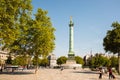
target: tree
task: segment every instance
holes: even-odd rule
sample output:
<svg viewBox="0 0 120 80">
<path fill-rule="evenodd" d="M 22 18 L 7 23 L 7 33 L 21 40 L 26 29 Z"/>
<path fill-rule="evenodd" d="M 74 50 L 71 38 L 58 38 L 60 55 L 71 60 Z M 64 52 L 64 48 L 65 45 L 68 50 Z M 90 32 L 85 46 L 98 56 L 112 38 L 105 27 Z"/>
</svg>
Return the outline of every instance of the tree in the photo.
<svg viewBox="0 0 120 80">
<path fill-rule="evenodd" d="M 92 58 L 88 60 L 88 66 L 91 67 L 96 67 L 95 63 L 94 65 L 95 61 L 95 57 L 92 57 Z"/>
<path fill-rule="evenodd" d="M 17 28 L 19 27 L 14 25 L 18 24 L 17 23 L 16 20 L 18 19 L 16 18 L 18 15 L 18 9 L 16 9 L 18 6 L 19 2 L 20 1 L 16 2 L 18 1 L 15 1 L 11 0 L 13 1 L 4 0 L 0 0 L 0 44 L 4 44 L 4 43 L 8 45 L 13 42 L 14 42 L 15 38 L 16 39 L 18 33 L 19 35 L 19 32 Z"/>
<path fill-rule="evenodd" d="M 49 17 L 47 15 L 48 12 L 47 11 L 43 11 L 43 10 L 39 8 L 36 14 L 35 15 L 35 19 L 33 25 L 32 32 L 34 29 L 35 32 L 33 34 L 33 40 L 35 53 L 42 54 L 43 57 L 46 57 L 49 53 L 53 51 L 54 47 L 54 42 L 55 38 L 54 33 L 55 29 L 53 27 Z"/>
<path fill-rule="evenodd" d="M 48 59 L 47 58 L 43 58 L 43 59 L 38 58 L 38 64 L 39 66 L 43 66 L 46 67 L 49 63 Z M 33 65 L 37 65 L 37 64 L 36 61 L 37 63 L 35 56 L 32 61 Z"/>
<path fill-rule="evenodd" d="M 29 56 L 20 55 L 16 57 L 12 62 L 13 65 L 17 65 L 24 66 L 28 65 L 28 59 L 27 61 L 28 57 Z"/>
<path fill-rule="evenodd" d="M 118 71 L 120 74 L 120 24 L 118 22 L 114 22 L 113 24 L 112 22 L 112 27 L 113 29 L 108 31 L 104 39 L 103 40 L 103 45 L 106 52 L 112 52 L 114 54 L 118 54 L 118 62 L 119 64 Z"/>
<path fill-rule="evenodd" d="M 32 9 L 31 0 L 16 0 L 18 1 L 14 0 L 1 0 L 0 3 L 0 11 L 1 9 L 0 13 L 1 17 L 0 15 L 0 44 L 2 44 L 4 50 L 6 48 L 11 52 L 8 54 L 13 53 L 14 53 L 18 55 L 18 54 L 22 54 L 25 53 L 27 55 L 26 53 L 28 53 L 27 47 L 27 43 L 28 44 L 26 40 L 27 40 L 27 36 L 28 32 L 27 31 L 30 25 L 31 17 L 31 13 Z"/>
<path fill-rule="evenodd" d="M 12 0 L 1 0 L 0 5 L 0 40 L 0 44 L 3 44 L 4 48 L 5 48 L 9 49 L 11 53 L 13 53 L 21 55 L 28 55 L 35 56 L 36 60 L 36 68 L 35 73 L 36 73 L 38 65 L 38 57 L 40 56 L 45 57 L 50 53 L 53 51 L 55 43 L 54 42 L 55 38 L 54 33 L 55 29 L 53 27 L 49 17 L 47 15 L 48 12 L 43 10 L 39 8 L 37 12 L 34 16 L 35 16 L 35 20 L 34 18 L 33 20 L 31 15 L 32 9 L 31 0 L 16 0 L 18 1 Z"/>
<path fill-rule="evenodd" d="M 5 43 L 4 47 L 5 47 L 9 48 L 11 53 L 17 53 L 22 54 L 27 52 L 28 54 L 27 50 L 28 48 L 27 44 L 28 46 L 28 40 L 27 42 L 28 38 L 28 30 L 31 25 L 32 21 L 31 20 L 31 13 L 32 9 L 31 0 L 18 0 L 19 3 L 16 5 L 20 5 L 19 6 L 15 8 L 18 9 L 17 16 L 16 15 L 17 20 L 15 21 L 18 23 L 13 26 L 16 27 L 17 26 L 18 31 L 16 32 L 20 32 L 19 33 L 15 39 L 15 40 L 12 41 L 14 42 L 8 45 Z M 14 3 L 14 1 L 11 1 L 11 3 Z M 12 14 L 17 15 L 15 13 Z"/>
<path fill-rule="evenodd" d="M 84 65 L 84 62 L 82 58 L 78 56 L 75 56 L 76 63 Z"/>
<path fill-rule="evenodd" d="M 89 62 L 89 65 L 92 67 L 96 68 L 97 67 L 106 66 L 106 67 L 110 66 L 110 60 L 106 57 L 105 57 L 100 54 L 97 54 L 93 57 L 92 58 Z"/>
<path fill-rule="evenodd" d="M 48 66 L 49 62 L 47 58 L 43 58 L 41 61 L 40 66 L 44 66 L 44 67 Z"/>
<path fill-rule="evenodd" d="M 54 41 L 55 39 L 54 32 L 55 30 L 52 26 L 50 19 L 47 15 L 47 11 L 43 11 L 43 10 L 39 8 L 36 14 L 35 15 L 35 20 L 33 20 L 33 24 L 31 28 L 29 29 L 30 33 L 30 35 L 29 35 L 31 38 L 31 43 L 32 49 L 34 52 L 35 57 L 36 55 L 36 60 L 37 62 L 37 58 L 40 56 L 45 57 L 50 53 L 53 51 L 55 43 L 54 45 Z M 37 71 L 37 67 L 36 69 L 35 73 Z"/>
<path fill-rule="evenodd" d="M 67 59 L 67 57 L 63 56 L 59 57 L 57 60 L 57 64 L 60 65 L 66 63 Z"/>
<path fill-rule="evenodd" d="M 14 0 L 0 0 L 0 44 L 1 44 L 8 48 L 8 46 L 9 46 L 13 43 L 14 43 L 15 40 L 21 36 L 21 29 L 24 28 L 20 26 L 22 22 L 26 22 L 25 16 L 27 16 L 29 12 L 30 11 L 32 10 L 31 3 L 30 5 L 31 0 L 16 0 L 18 1 Z M 24 26 L 25 28 L 25 25 Z"/>
<path fill-rule="evenodd" d="M 111 63 L 111 67 L 113 67 L 117 68 L 118 64 L 118 58 L 114 56 L 113 55 L 110 59 Z"/>
<path fill-rule="evenodd" d="M 32 60 L 32 64 L 35 65 L 37 65 L 36 61 L 37 63 L 35 56 L 34 57 Z M 38 65 L 40 65 L 41 61 L 40 57 L 39 59 L 38 57 Z"/>
</svg>

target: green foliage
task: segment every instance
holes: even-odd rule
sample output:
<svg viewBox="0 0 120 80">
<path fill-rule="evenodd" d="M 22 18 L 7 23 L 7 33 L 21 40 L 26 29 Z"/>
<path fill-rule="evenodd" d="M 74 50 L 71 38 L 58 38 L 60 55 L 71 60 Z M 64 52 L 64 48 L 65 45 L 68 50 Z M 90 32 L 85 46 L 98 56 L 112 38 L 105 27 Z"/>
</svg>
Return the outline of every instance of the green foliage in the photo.
<svg viewBox="0 0 120 80">
<path fill-rule="evenodd" d="M 17 56 L 12 62 L 13 65 L 19 65 L 24 66 L 28 64 L 28 57 L 26 56 L 20 55 L 22 56 Z"/>
<path fill-rule="evenodd" d="M 105 57 L 104 56 L 104 60 L 103 58 L 104 62 L 103 66 L 109 67 L 111 64 L 111 60 L 109 58 Z"/>
<path fill-rule="evenodd" d="M 78 56 L 75 56 L 75 59 L 77 64 L 81 64 L 84 65 L 84 62 L 82 58 Z"/>
<path fill-rule="evenodd" d="M 115 54 L 119 52 L 120 50 L 120 24 L 118 22 L 114 22 L 112 25 L 113 29 L 108 31 L 106 36 L 103 41 L 103 45 L 105 50 L 108 52 L 109 51 L 114 53 Z"/>
<path fill-rule="evenodd" d="M 91 67 L 95 67 L 106 66 L 106 67 L 110 66 L 110 60 L 106 57 L 105 57 L 100 54 L 97 54 L 93 57 L 92 58 L 89 62 L 89 64 Z"/>
<path fill-rule="evenodd" d="M 37 65 L 46 67 L 49 63 L 48 59 L 46 58 L 40 59 L 39 57 L 37 60 L 35 56 L 32 61 L 33 65 L 37 66 L 35 65 Z"/>
<path fill-rule="evenodd" d="M 20 37 L 21 33 L 22 29 L 21 31 L 21 25 L 20 27 L 21 23 L 20 18 L 22 18 L 22 15 L 28 15 L 28 13 L 30 13 L 29 11 L 33 10 L 32 9 L 30 2 L 31 4 L 31 0 L 16 0 L 18 1 L 14 0 L 0 0 L 0 44 L 6 45 L 4 46 L 8 48 L 8 46 L 9 46 L 16 40 Z M 23 22 L 26 22 L 26 18 L 25 20 L 26 17 L 24 16 L 24 19 L 21 19 L 25 21 Z"/>
<path fill-rule="evenodd" d="M 54 33 L 55 29 L 53 27 L 50 19 L 47 15 L 48 12 L 43 10 L 40 7 L 38 10 L 36 14 L 34 14 L 35 18 L 36 19 L 32 19 L 33 15 L 30 13 L 32 13 L 32 9 L 31 0 L 0 0 L 0 44 L 2 44 L 4 46 L 3 49 L 5 48 L 9 49 L 11 53 L 15 53 L 20 55 L 24 55 L 29 54 L 27 55 L 35 56 L 37 62 L 38 56 L 42 56 L 45 57 L 50 53 L 52 52 L 55 46 L 54 39 L 55 41 L 55 37 Z"/>
<path fill-rule="evenodd" d="M 21 36 L 15 41 L 14 42 L 11 46 L 12 50 L 10 51 L 13 51 L 21 53 L 25 53 L 37 56 L 41 55 L 45 57 L 46 56 L 51 52 L 53 51 L 54 47 L 54 42 L 55 38 L 54 33 L 55 29 L 53 28 L 49 17 L 47 17 L 47 12 L 42 10 L 43 9 L 38 9 L 38 11 L 35 15 L 36 19 L 34 20 L 28 20 L 28 25 L 26 22 L 26 28 L 22 29 L 21 30 Z"/>
<path fill-rule="evenodd" d="M 52 24 L 49 17 L 47 15 L 48 12 L 43 10 L 39 8 L 37 12 L 34 16 L 35 16 L 35 20 L 34 18 L 33 20 L 31 15 L 32 9 L 31 0 L 17 0 L 19 1 L 12 0 L 10 1 L 6 0 L 1 0 L 0 13 L 0 38 L 1 44 L 3 41 L 4 47 L 9 48 L 11 52 L 19 53 L 21 54 L 25 53 L 37 56 L 42 55 L 42 56 L 46 56 L 51 52 L 53 51 L 55 43 L 54 45 L 54 42 L 55 38 L 54 33 L 55 29 L 52 26 Z M 8 10 L 10 11 L 7 11 Z M 10 42 L 11 41 L 13 42 Z"/>
<path fill-rule="evenodd" d="M 32 60 L 32 64 L 35 65 L 37 65 L 37 62 L 39 66 L 41 62 L 41 59 L 39 57 L 37 60 L 35 56 Z"/>
<path fill-rule="evenodd" d="M 120 74 L 120 23 L 116 22 L 115 21 L 112 25 L 113 29 L 108 31 L 106 36 L 103 41 L 103 45 L 105 50 L 106 50 L 107 53 L 108 51 L 114 53 L 114 54 L 118 53 L 118 64 L 119 64 L 118 68 L 119 66 L 118 71 Z"/>
<path fill-rule="evenodd" d="M 40 66 L 42 66 L 46 67 L 49 63 L 49 62 L 47 58 L 45 58 L 41 60 Z"/>
<path fill-rule="evenodd" d="M 57 64 L 60 65 L 66 63 L 67 59 L 67 57 L 63 56 L 59 57 L 57 60 Z"/>
<path fill-rule="evenodd" d="M 114 56 L 113 55 L 110 59 L 111 63 L 111 65 L 109 66 L 117 68 L 118 66 L 118 58 Z"/>
<path fill-rule="evenodd" d="M 11 0 L 13 1 L 4 0 L 0 0 L 0 37 L 1 41 L 0 39 L 0 44 L 4 44 L 4 43 L 8 45 L 14 41 L 16 39 L 17 35 L 18 33 L 19 35 L 19 31 L 17 29 L 18 26 L 14 26 L 17 24 L 16 19 L 17 21 L 16 17 L 19 15 L 15 14 L 18 12 L 18 9 L 15 8 L 19 7 L 16 5 L 20 4 L 16 1 Z"/>
<path fill-rule="evenodd" d="M 17 7 L 18 11 L 17 15 L 19 15 L 15 18 L 17 18 L 17 24 L 18 28 L 17 28 L 19 33 L 18 37 L 15 37 L 17 38 L 13 41 L 14 42 L 10 44 L 9 47 L 6 47 L 10 49 L 10 53 L 11 52 L 22 54 L 27 52 L 27 54 L 29 50 L 28 49 L 28 45 L 27 47 L 28 43 L 28 40 L 27 42 L 28 36 L 28 31 L 27 31 L 29 28 L 31 21 L 31 13 L 32 9 L 31 0 L 18 0 L 19 4 L 18 5 L 20 6 Z M 17 26 L 15 25 L 14 25 L 15 27 Z"/>
<path fill-rule="evenodd" d="M 35 52 L 35 54 L 37 54 L 45 56 L 52 52 L 52 51 L 54 48 L 54 42 L 55 38 L 53 33 L 54 33 L 55 30 L 52 26 L 51 21 L 50 23 L 50 19 L 51 18 L 47 17 L 47 11 L 43 11 L 42 9 L 38 9 L 37 13 L 35 14 L 35 18 L 32 29 L 33 34 L 32 37 L 33 37 L 32 41 L 34 44 L 33 48 Z"/>
</svg>

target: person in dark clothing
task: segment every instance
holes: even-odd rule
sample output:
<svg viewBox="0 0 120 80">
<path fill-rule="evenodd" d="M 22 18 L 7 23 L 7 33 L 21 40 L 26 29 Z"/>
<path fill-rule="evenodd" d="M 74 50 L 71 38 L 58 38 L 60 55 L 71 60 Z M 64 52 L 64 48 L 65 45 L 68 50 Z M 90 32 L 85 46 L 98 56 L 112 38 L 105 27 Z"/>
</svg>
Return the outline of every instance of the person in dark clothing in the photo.
<svg viewBox="0 0 120 80">
<path fill-rule="evenodd" d="M 64 67 L 61 67 L 61 71 L 63 71 Z"/>
<path fill-rule="evenodd" d="M 109 68 L 109 79 L 113 78 L 112 77 L 112 70 L 113 69 Z"/>
<path fill-rule="evenodd" d="M 102 73 L 103 75 L 102 69 L 101 67 L 99 70 L 99 79 L 102 79 Z"/>
<path fill-rule="evenodd" d="M 4 68 L 3 64 L 0 68 L 0 72 L 3 72 Z"/>
<path fill-rule="evenodd" d="M 115 77 L 112 72 L 112 70 L 113 69 L 109 68 L 109 79 L 113 79 L 112 78 L 114 79 Z"/>
</svg>

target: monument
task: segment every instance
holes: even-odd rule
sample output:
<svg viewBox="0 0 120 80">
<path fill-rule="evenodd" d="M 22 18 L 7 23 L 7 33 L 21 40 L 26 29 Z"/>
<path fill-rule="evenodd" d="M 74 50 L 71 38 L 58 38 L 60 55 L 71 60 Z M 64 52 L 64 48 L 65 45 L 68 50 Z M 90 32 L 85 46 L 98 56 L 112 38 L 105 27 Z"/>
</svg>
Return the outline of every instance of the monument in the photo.
<svg viewBox="0 0 120 80">
<path fill-rule="evenodd" d="M 75 59 L 75 55 L 73 50 L 74 44 L 74 29 L 73 31 L 74 27 L 73 28 L 74 24 L 72 20 L 72 17 L 70 17 L 69 30 L 69 46 L 68 59 L 66 63 L 76 63 Z"/>
<path fill-rule="evenodd" d="M 69 30 L 69 46 L 68 59 L 66 62 L 66 64 L 61 65 L 65 68 L 74 68 L 81 67 L 81 65 L 80 64 L 76 64 L 74 50 L 73 51 L 74 45 L 74 29 L 73 31 L 74 27 L 74 24 L 72 20 L 72 17 L 70 17 Z"/>
</svg>

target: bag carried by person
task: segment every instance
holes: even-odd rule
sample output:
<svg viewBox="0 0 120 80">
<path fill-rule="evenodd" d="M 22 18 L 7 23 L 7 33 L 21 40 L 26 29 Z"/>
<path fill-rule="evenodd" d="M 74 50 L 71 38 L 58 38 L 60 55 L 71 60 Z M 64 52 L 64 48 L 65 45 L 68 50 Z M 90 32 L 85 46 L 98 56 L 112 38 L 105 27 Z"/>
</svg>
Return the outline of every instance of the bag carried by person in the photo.
<svg viewBox="0 0 120 80">
<path fill-rule="evenodd" d="M 113 79 L 115 79 L 115 76 L 112 74 Z"/>
</svg>

